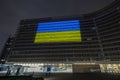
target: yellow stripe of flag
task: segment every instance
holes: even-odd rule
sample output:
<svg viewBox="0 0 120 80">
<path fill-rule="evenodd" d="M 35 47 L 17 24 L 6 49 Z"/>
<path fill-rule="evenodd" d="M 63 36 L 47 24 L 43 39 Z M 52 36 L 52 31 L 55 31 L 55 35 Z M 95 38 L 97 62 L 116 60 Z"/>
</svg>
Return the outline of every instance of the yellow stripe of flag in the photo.
<svg viewBox="0 0 120 80">
<path fill-rule="evenodd" d="M 37 32 L 35 38 L 34 42 L 36 43 L 40 43 L 51 42 L 81 42 L 81 34 L 79 30 L 74 30 L 76 31 L 71 31 L 57 32 L 47 32 L 41 33 Z"/>
</svg>

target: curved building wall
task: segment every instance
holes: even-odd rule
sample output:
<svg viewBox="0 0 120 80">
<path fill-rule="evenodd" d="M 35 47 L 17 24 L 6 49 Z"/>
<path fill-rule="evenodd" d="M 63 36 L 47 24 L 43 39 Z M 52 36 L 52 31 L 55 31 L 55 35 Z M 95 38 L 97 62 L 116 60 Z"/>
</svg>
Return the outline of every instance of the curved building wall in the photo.
<svg viewBox="0 0 120 80">
<path fill-rule="evenodd" d="M 21 21 L 20 26 L 17 32 L 14 45 L 10 55 L 9 56 L 8 60 L 11 61 L 16 61 L 20 62 L 23 61 L 44 62 L 50 62 L 48 61 L 55 62 L 74 61 L 82 61 L 97 60 L 101 60 L 101 58 L 102 58 L 100 54 L 101 52 L 99 46 L 97 34 L 96 30 L 93 29 L 94 24 L 92 19 L 86 18 L 88 19 L 76 18 L 72 18 L 75 19 L 80 19 L 81 23 L 81 31 L 82 41 L 80 42 L 72 43 L 74 42 L 69 43 L 65 42 L 67 43 L 47 43 L 35 44 L 34 42 L 34 38 L 36 31 L 38 22 L 44 21 L 44 20 L 40 19 L 38 19 L 32 20 L 34 19 L 29 20 L 25 20 Z M 56 21 L 57 19 L 46 19 L 45 18 L 45 22 L 48 21 Z M 62 20 L 67 20 L 71 20 L 69 19 L 63 19 Z M 57 20 L 60 20 L 61 20 L 61 19 L 59 19 Z"/>
<path fill-rule="evenodd" d="M 118 0 L 117 0 L 109 6 L 99 13 L 96 14 L 94 18 L 96 27 L 97 27 L 100 39 L 101 45 L 105 60 L 115 61 L 119 61 L 120 59 L 120 35 L 119 37 L 120 33 L 120 1 Z"/>
<path fill-rule="evenodd" d="M 11 52 L 8 57 L 8 62 L 69 62 L 88 61 L 97 61 L 110 60 L 115 61 L 120 59 L 119 57 L 120 53 L 120 36 L 119 38 L 120 32 L 120 6 L 119 8 L 120 1 L 118 0 L 116 0 L 109 6 L 105 8 L 91 14 L 86 15 L 82 17 L 61 18 L 54 18 L 36 19 L 32 19 L 22 20 L 15 36 L 16 36 L 15 39 Z M 56 43 L 38 44 L 34 44 L 34 37 L 36 32 L 37 26 L 39 22 L 66 20 L 70 20 L 72 19 L 76 19 L 81 21 L 81 30 L 82 42 L 72 43 Z"/>
</svg>

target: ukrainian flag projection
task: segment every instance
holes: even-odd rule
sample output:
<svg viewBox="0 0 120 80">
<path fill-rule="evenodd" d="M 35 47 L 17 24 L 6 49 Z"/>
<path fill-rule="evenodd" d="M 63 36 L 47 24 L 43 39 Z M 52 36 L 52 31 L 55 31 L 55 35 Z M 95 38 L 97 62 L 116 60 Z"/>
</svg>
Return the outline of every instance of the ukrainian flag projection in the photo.
<svg viewBox="0 0 120 80">
<path fill-rule="evenodd" d="M 34 43 L 42 43 L 57 42 L 81 42 L 81 38 L 80 25 L 80 21 L 78 20 L 67 20 L 65 21 L 60 21 L 52 22 L 48 22 L 38 23 L 38 25 L 35 37 Z"/>
</svg>

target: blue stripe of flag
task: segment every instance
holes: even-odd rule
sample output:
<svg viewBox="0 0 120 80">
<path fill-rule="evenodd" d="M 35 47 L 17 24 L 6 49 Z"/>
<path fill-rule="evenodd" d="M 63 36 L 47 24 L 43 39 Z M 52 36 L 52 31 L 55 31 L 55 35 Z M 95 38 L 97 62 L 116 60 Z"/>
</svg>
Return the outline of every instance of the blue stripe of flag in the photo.
<svg viewBox="0 0 120 80">
<path fill-rule="evenodd" d="M 78 30 L 80 30 L 80 21 L 78 20 L 69 20 L 67 21 L 61 21 L 53 22 L 49 22 L 39 23 L 38 25 L 37 32 L 52 32 L 65 31 Z"/>
</svg>

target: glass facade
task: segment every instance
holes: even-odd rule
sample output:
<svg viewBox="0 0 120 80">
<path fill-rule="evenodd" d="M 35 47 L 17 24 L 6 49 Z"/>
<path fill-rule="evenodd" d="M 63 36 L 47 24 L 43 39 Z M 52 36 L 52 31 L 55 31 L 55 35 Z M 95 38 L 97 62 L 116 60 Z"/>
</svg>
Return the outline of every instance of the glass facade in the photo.
<svg viewBox="0 0 120 80">
<path fill-rule="evenodd" d="M 101 72 L 106 73 L 120 73 L 120 64 L 100 64 Z"/>
<path fill-rule="evenodd" d="M 52 73 L 72 73 L 73 72 L 72 68 L 72 64 L 62 64 L 64 63 L 58 64 L 48 64 L 44 63 L 46 64 L 40 63 L 42 64 L 38 63 L 16 63 L 12 64 L 4 64 L 0 66 L 1 69 L 0 74 L 2 74 L 7 75 L 5 74 L 9 73 L 9 75 L 29 75 L 33 74 L 33 75 L 37 73 L 42 73 L 40 74 L 49 72 Z"/>
</svg>

